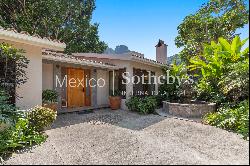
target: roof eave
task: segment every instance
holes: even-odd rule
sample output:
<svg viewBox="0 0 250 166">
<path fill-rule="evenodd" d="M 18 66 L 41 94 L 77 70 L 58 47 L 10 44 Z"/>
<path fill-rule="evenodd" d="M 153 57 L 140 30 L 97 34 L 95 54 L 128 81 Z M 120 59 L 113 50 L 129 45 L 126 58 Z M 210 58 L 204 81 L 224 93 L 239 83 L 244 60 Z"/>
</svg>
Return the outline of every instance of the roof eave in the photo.
<svg viewBox="0 0 250 166">
<path fill-rule="evenodd" d="M 147 60 L 145 59 L 139 58 L 132 56 L 132 61 L 139 62 L 137 63 L 142 63 L 152 66 L 156 67 L 160 67 L 167 66 L 167 64 L 159 63 L 152 60 L 151 62 L 151 60 Z"/>
<path fill-rule="evenodd" d="M 14 42 L 26 44 L 43 48 L 56 50 L 61 51 L 62 51 L 66 48 L 66 44 L 65 43 L 55 42 L 57 41 L 52 41 L 48 39 L 44 38 L 40 38 L 32 36 L 25 34 L 23 34 L 12 31 L 1 29 L 0 30 L 0 39 L 6 40 L 8 41 L 12 41 Z"/>
<path fill-rule="evenodd" d="M 87 66 L 92 67 L 106 69 L 113 70 L 120 69 L 116 66 L 112 66 L 99 63 L 95 63 L 91 62 L 78 60 L 76 59 L 70 58 L 70 61 L 68 58 L 60 57 L 56 57 L 48 55 L 42 55 L 42 59 L 45 60 L 57 62 L 72 64 L 77 65 Z"/>
</svg>

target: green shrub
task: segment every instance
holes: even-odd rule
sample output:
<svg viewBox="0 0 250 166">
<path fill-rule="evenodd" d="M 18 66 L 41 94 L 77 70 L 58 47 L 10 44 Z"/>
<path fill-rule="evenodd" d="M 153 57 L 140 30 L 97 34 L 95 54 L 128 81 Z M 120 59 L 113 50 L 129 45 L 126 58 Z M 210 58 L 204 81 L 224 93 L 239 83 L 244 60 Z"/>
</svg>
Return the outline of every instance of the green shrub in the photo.
<svg viewBox="0 0 250 166">
<path fill-rule="evenodd" d="M 244 137 L 245 138 L 249 137 L 249 102 L 247 101 L 245 101 L 235 106 L 227 106 L 229 105 L 220 108 L 218 111 L 219 112 L 211 113 L 210 113 L 205 116 L 203 121 L 207 124 L 209 124 L 213 126 L 216 126 L 220 128 L 236 132 L 242 134 Z"/>
<path fill-rule="evenodd" d="M 40 144 L 46 140 L 46 136 L 38 132 L 33 128 L 29 125 L 29 121 L 28 120 L 23 118 L 19 118 L 16 124 L 8 129 L 7 129 L 0 133 L 0 157 L 2 157 L 6 155 L 11 154 L 14 150 L 23 148 L 26 146 L 31 146 L 34 144 Z"/>
<path fill-rule="evenodd" d="M 51 90 L 47 89 L 46 91 L 45 89 L 42 93 L 42 97 L 43 103 L 54 103 L 58 101 L 58 94 L 55 90 Z"/>
<path fill-rule="evenodd" d="M 133 111 L 138 112 L 144 114 L 154 113 L 155 110 L 157 105 L 157 101 L 156 101 L 155 97 L 149 96 L 151 97 L 140 98 L 136 96 L 131 97 L 127 102 L 126 100 L 126 105 L 130 111 Z"/>
<path fill-rule="evenodd" d="M 138 106 L 139 103 L 141 99 L 140 98 L 136 96 L 132 96 L 129 100 L 126 101 L 126 105 L 130 111 L 135 111 L 135 112 L 139 109 Z"/>
<path fill-rule="evenodd" d="M 145 114 L 154 113 L 157 105 L 157 101 L 156 101 L 155 97 L 151 96 L 150 97 L 146 97 L 142 99 L 138 106 L 139 108 L 139 112 Z"/>
<path fill-rule="evenodd" d="M 8 95 L 5 91 L 1 90 L 0 91 L 0 124 L 2 123 L 6 123 L 12 125 L 14 124 L 18 117 L 18 112 L 16 110 L 15 106 L 11 104 L 9 104 L 8 99 L 9 101 L 9 97 Z"/>
<path fill-rule="evenodd" d="M 27 116 L 31 127 L 35 128 L 38 131 L 42 131 L 44 128 L 49 126 L 55 121 L 57 113 L 51 109 L 43 107 L 38 106 L 34 108 L 29 112 L 28 112 Z"/>
</svg>

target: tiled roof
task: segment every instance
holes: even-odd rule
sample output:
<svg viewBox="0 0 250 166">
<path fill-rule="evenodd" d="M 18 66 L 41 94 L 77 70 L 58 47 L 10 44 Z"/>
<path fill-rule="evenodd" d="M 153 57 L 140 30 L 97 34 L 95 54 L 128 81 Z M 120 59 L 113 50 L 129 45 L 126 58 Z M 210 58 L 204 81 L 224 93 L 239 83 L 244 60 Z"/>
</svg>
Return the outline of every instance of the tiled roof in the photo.
<svg viewBox="0 0 250 166">
<path fill-rule="evenodd" d="M 66 44 L 57 40 L 53 40 L 49 38 L 43 37 L 40 36 L 36 34 L 32 35 L 31 35 L 28 33 L 23 31 L 19 33 L 14 28 L 10 28 L 4 29 L 4 28 L 0 26 L 0 36 L 7 37 L 19 40 L 23 40 L 38 44 L 43 44 L 52 46 L 64 49 L 66 46 Z"/>
<path fill-rule="evenodd" d="M 100 62 L 92 60 L 89 60 L 81 58 L 76 57 L 72 55 L 65 54 L 61 52 L 57 52 L 52 50 L 45 50 L 42 52 L 43 58 L 43 59 L 56 61 L 61 62 L 71 63 L 76 64 L 90 66 L 98 67 L 102 68 L 115 69 L 117 68 L 117 66 L 112 64 Z"/>
<path fill-rule="evenodd" d="M 159 65 L 163 66 L 161 65 L 166 65 L 166 64 L 150 59 L 134 54 L 132 54 L 132 57 L 134 57 L 139 60 L 142 61 L 143 61 L 156 64 Z"/>
<path fill-rule="evenodd" d="M 167 64 L 165 64 L 154 60 L 152 60 L 139 55 L 144 55 L 142 54 L 137 53 L 133 52 L 129 52 L 131 53 L 121 54 L 106 54 L 88 53 L 74 53 L 73 55 L 76 57 L 80 57 L 84 58 L 85 57 L 89 58 L 102 59 L 114 59 L 123 61 L 135 61 L 141 63 L 147 63 L 149 65 L 159 66 L 163 66 Z"/>
<path fill-rule="evenodd" d="M 134 51 L 130 51 L 129 53 L 128 51 L 128 54 L 133 55 L 133 54 L 141 57 L 144 57 L 144 54 Z"/>
</svg>

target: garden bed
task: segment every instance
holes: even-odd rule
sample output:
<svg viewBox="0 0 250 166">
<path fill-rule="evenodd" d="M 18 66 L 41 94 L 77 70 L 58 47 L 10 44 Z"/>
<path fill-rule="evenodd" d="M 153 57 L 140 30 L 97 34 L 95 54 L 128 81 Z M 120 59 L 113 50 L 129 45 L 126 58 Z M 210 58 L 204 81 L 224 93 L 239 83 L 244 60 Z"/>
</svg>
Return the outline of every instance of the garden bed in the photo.
<svg viewBox="0 0 250 166">
<path fill-rule="evenodd" d="M 199 101 L 200 102 L 194 101 L 189 102 L 191 103 L 173 103 L 165 101 L 163 103 L 163 111 L 164 111 L 171 115 L 184 117 L 187 118 L 200 118 L 204 116 L 204 115 L 208 113 L 213 112 L 216 110 L 216 103 L 210 103 Z"/>
</svg>

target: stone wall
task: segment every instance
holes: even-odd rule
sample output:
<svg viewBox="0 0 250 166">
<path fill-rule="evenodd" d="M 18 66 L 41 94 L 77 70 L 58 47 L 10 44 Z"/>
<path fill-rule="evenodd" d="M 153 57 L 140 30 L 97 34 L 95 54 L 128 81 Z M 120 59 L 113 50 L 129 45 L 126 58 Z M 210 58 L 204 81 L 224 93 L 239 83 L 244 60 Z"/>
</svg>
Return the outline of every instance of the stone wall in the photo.
<svg viewBox="0 0 250 166">
<path fill-rule="evenodd" d="M 166 102 L 163 102 L 163 111 L 164 111 L 171 115 L 183 117 L 188 118 L 200 118 L 204 116 L 206 114 L 210 112 L 214 112 L 216 109 L 216 104 L 214 103 L 204 103 L 194 104 L 196 103 L 190 104 L 172 103 L 168 102 L 164 101 Z"/>
</svg>

